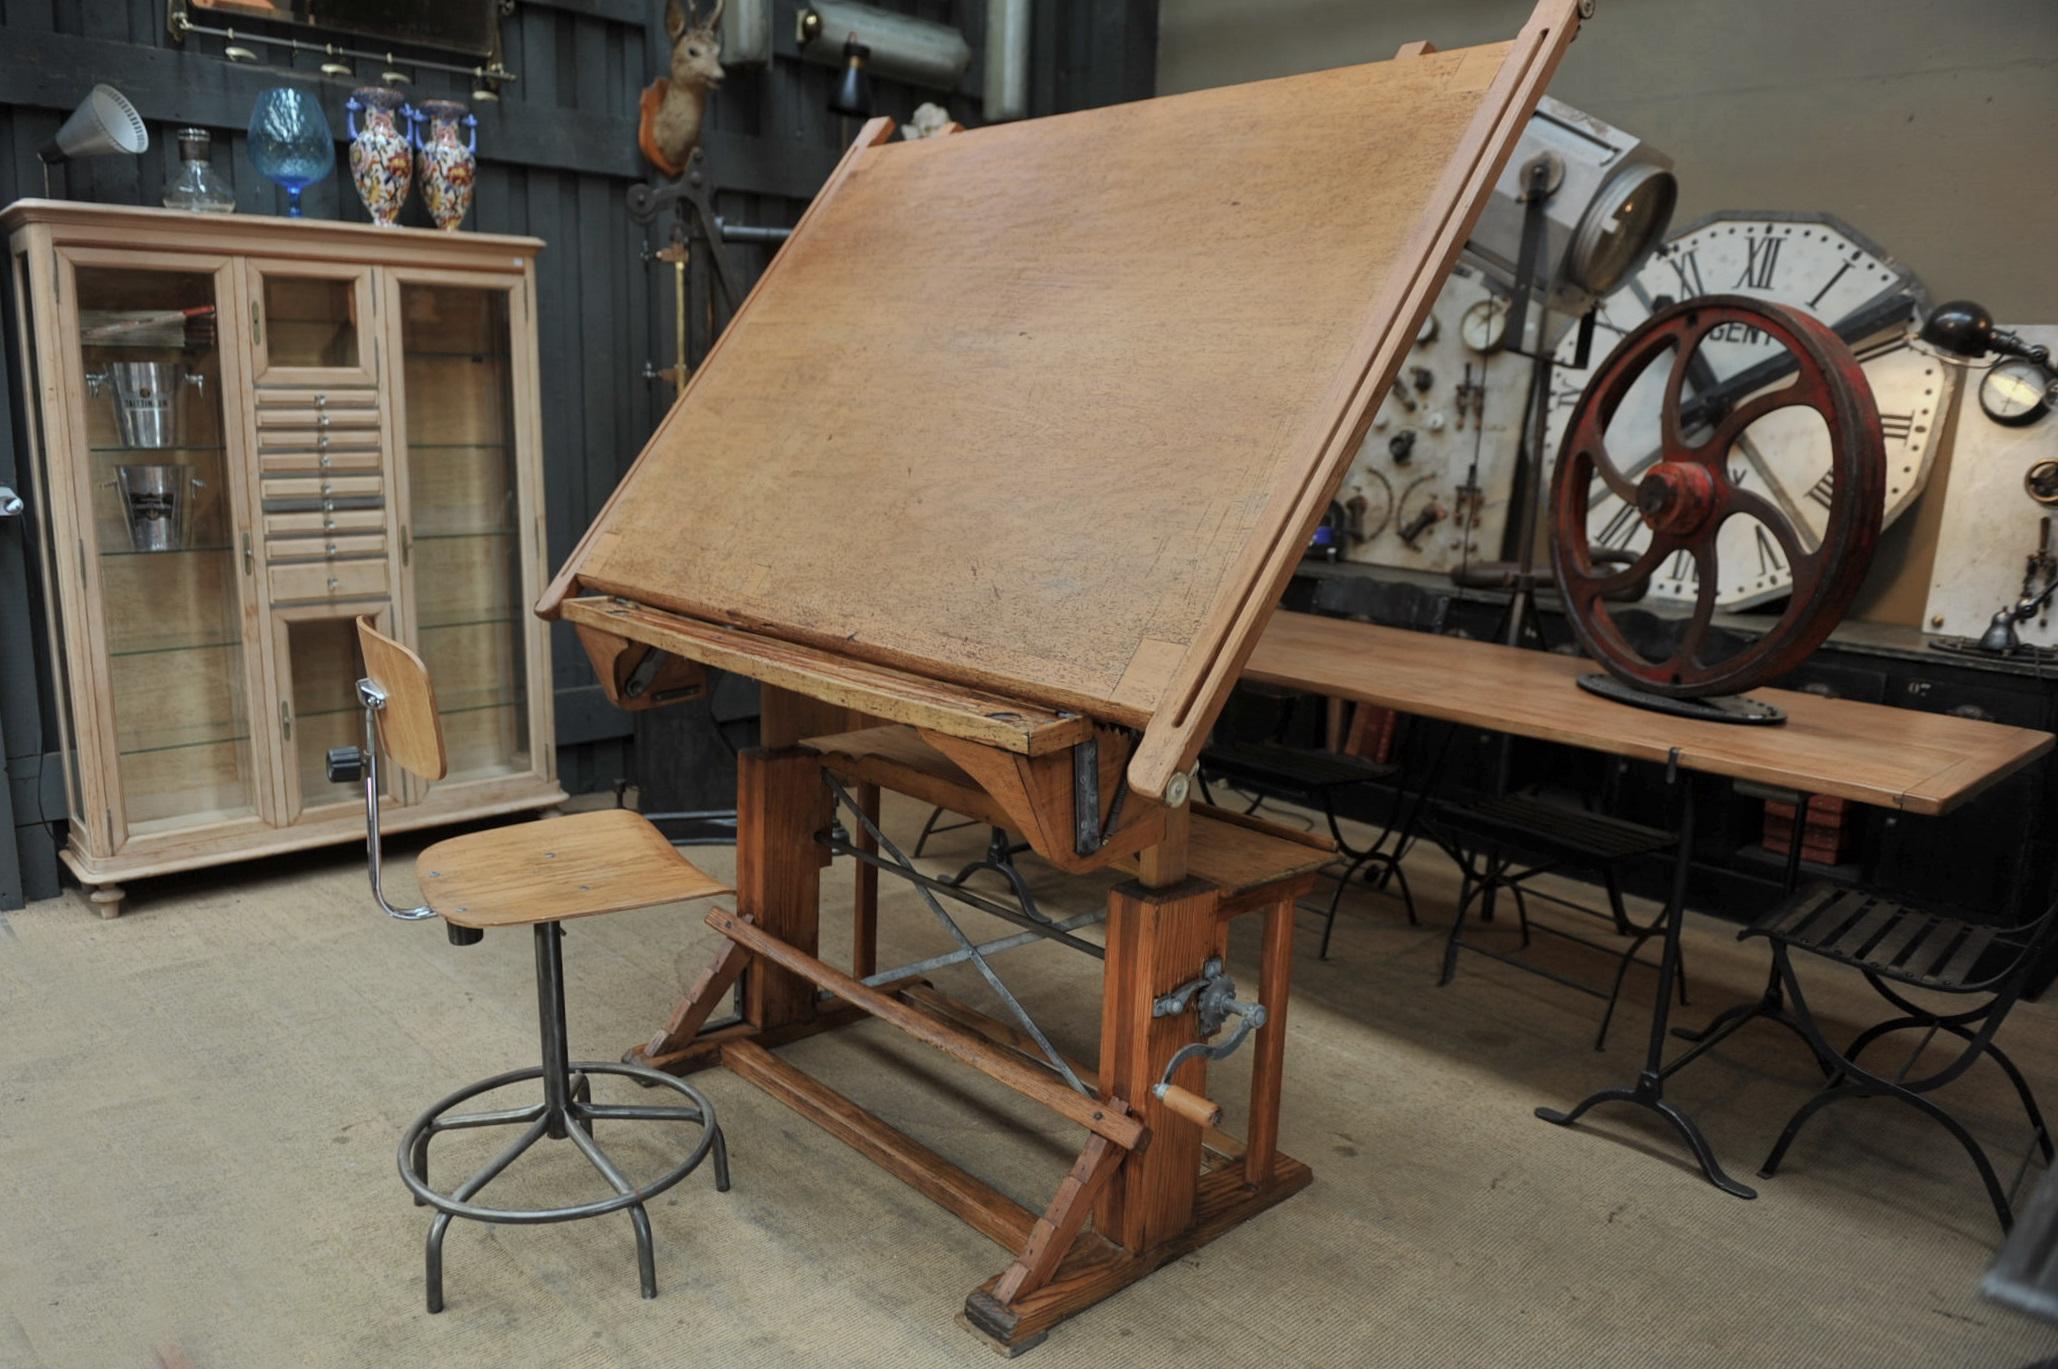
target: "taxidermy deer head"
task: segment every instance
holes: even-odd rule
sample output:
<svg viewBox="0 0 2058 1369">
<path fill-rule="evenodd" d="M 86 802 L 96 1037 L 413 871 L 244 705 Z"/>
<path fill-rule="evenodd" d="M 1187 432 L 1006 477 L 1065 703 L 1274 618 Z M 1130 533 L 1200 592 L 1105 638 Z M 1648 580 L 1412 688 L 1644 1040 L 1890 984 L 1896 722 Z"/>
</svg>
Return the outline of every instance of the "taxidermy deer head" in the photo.
<svg viewBox="0 0 2058 1369">
<path fill-rule="evenodd" d="M 662 172 L 673 177 L 681 174 L 700 138 L 708 94 L 721 84 L 725 74 L 719 62 L 719 26 L 726 0 L 716 0 L 709 16 L 699 20 L 693 0 L 666 0 L 665 30 L 673 45 L 668 74 L 655 82 L 644 92 L 638 142 L 646 157 Z"/>
</svg>

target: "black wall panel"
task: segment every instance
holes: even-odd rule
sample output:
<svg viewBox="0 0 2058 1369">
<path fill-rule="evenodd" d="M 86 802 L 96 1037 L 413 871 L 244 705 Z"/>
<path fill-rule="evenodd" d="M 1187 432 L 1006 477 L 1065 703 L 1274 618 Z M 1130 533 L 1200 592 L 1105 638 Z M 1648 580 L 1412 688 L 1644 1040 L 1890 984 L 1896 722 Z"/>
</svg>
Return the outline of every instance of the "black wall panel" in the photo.
<svg viewBox="0 0 2058 1369">
<path fill-rule="evenodd" d="M 546 508 L 552 566 L 562 561 L 645 441 L 670 399 L 670 385 L 641 378 L 646 363 L 665 367 L 673 357 L 670 269 L 644 257 L 665 235 L 629 221 L 625 190 L 650 174 L 634 147 L 637 95 L 667 61 L 660 0 L 515 0 L 502 24 L 506 65 L 518 75 L 497 104 L 477 106 L 481 167 L 470 229 L 534 234 L 546 241 L 538 278 Z M 261 66 L 229 64 L 216 38 L 170 39 L 163 0 L 0 0 L 0 203 L 45 192 L 35 151 L 94 82 L 108 81 L 130 96 L 150 125 L 153 146 L 142 158 L 104 157 L 56 170 L 51 190 L 66 199 L 155 204 L 178 158 L 173 129 L 193 123 L 213 131 L 215 164 L 235 187 L 241 212 L 282 213 L 284 197 L 250 166 L 243 129 L 258 90 L 287 81 L 318 91 L 340 138 L 348 89 L 376 79 L 378 63 L 358 62 L 360 80 L 321 75 L 318 57 L 258 43 Z M 774 21 L 776 60 L 766 69 L 734 69 L 713 102 L 704 144 L 723 215 L 741 223 L 792 224 L 853 130 L 825 106 L 835 71 L 793 58 L 797 0 L 778 0 Z M 9 784 L 0 787 L 0 910 L 55 891 L 56 759 L 36 580 L 18 529 L 0 520 L 0 736 Z M 1156 0 L 1039 0 L 1034 38 L 1033 108 L 1042 114 L 1150 95 L 1155 80 Z M 606 705 L 568 628 L 554 641 L 561 772 L 568 790 L 603 789 L 634 774 L 631 721 Z M 957 25 L 979 51 L 984 40 L 984 0 L 888 0 L 888 7 Z M 367 218 L 344 174 L 303 194 L 308 215 L 362 222 Z M 0 483 L 13 483 L 20 406 L 12 354 L 0 399 Z M 877 82 L 879 111 L 903 117 L 936 93 Z M 418 69 L 414 93 L 467 99 L 469 80 Z M 977 124 L 981 59 L 975 55 L 965 92 L 944 101 L 962 121 Z M 768 248 L 729 248 L 751 280 L 769 258 Z M 427 222 L 417 199 L 403 221 Z"/>
</svg>

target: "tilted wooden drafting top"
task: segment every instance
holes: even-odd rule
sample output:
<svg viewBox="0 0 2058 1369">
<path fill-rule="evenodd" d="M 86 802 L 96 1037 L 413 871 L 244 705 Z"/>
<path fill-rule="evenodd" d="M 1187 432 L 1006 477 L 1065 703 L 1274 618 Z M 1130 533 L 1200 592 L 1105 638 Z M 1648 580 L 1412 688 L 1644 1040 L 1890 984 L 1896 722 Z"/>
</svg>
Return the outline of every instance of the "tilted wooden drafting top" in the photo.
<svg viewBox="0 0 2058 1369">
<path fill-rule="evenodd" d="M 1185 775 L 1578 22 L 1576 0 L 1543 0 L 1514 41 L 1439 54 L 1414 44 L 1394 60 L 888 145 L 886 119 L 868 123 L 538 607 L 575 623 L 611 697 L 632 708 L 690 694 L 707 664 L 763 681 L 768 751 L 746 755 L 739 776 L 739 917 L 716 921 L 749 961 L 746 1019 L 716 1042 L 691 1040 L 706 1011 L 689 1000 L 645 1055 L 682 1068 L 723 1060 L 791 1101 L 812 1086 L 762 1048 L 818 1026 L 816 988 L 909 1026 L 893 987 L 852 995 L 848 978 L 815 960 L 816 873 L 830 809 L 820 776 L 974 790 L 1047 860 L 1072 871 L 1131 861 L 1142 881 L 1116 890 L 1108 925 L 1102 1061 L 1087 1149 L 1011 1270 L 967 1304 L 971 1322 L 1009 1347 L 1030 1343 L 1046 1326 L 1306 1183 L 1306 1167 L 1270 1154 L 1277 1103 L 1253 1099 L 1252 1140 L 1267 1132 L 1235 1195 L 1212 1194 L 1202 1128 L 1149 1091 L 1177 1048 L 1198 1038 L 1193 1015 L 1152 1017 L 1151 1001 L 1197 975 L 1240 899 L 1189 877 L 1188 844 L 1216 822 L 1188 823 Z M 1281 1036 L 1291 899 L 1273 898 L 1277 1013 L 1260 1035 Z M 1307 877 L 1302 848 L 1268 897 Z M 1123 1265 L 1090 1292 L 1085 1266 Z"/>
</svg>

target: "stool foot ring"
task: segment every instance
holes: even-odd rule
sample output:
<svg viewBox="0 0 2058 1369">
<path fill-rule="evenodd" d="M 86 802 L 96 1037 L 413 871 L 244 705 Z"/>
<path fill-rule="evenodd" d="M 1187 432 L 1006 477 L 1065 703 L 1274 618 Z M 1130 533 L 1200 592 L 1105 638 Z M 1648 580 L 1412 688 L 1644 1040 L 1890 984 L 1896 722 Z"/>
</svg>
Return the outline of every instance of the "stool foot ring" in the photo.
<svg viewBox="0 0 2058 1369">
<path fill-rule="evenodd" d="M 556 1092 L 562 1103 L 447 1115 L 449 1110 L 481 1094 L 513 1084 L 546 1078 L 544 1067 L 518 1069 L 488 1078 L 447 1096 L 418 1117 L 400 1139 L 397 1160 L 400 1176 L 418 1204 L 436 1208 L 425 1247 L 426 1310 L 435 1314 L 443 1309 L 442 1246 L 452 1218 L 512 1224 L 545 1224 L 628 1211 L 635 1235 L 642 1297 L 656 1297 L 654 1247 L 645 1203 L 681 1181 L 713 1153 L 717 1191 L 729 1189 L 727 1144 L 707 1099 L 685 1081 L 655 1070 L 617 1063 L 573 1062 L 570 1087 Z M 583 1204 L 537 1209 L 510 1209 L 481 1206 L 471 1200 L 541 1138 L 548 1136 L 567 1137 L 613 1188 L 616 1196 Z M 599 1120 L 692 1122 L 702 1127 L 700 1138 L 683 1162 L 643 1186 L 632 1185 L 592 1137 L 593 1123 Z M 428 1144 L 437 1133 L 491 1126 L 523 1126 L 522 1132 L 479 1171 L 448 1195 L 428 1187 Z M 614 1075 L 673 1090 L 688 1100 L 685 1106 L 606 1105 L 590 1102 L 592 1075 Z"/>
</svg>

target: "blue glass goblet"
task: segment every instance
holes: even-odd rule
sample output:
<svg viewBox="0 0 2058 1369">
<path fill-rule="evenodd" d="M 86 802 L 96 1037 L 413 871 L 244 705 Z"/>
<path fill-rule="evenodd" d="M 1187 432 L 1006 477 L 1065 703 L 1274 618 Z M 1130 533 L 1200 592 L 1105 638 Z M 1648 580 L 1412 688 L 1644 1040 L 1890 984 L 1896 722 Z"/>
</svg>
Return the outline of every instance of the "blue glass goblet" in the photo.
<svg viewBox="0 0 2058 1369">
<path fill-rule="evenodd" d="M 251 159 L 261 175 L 285 188 L 289 194 L 288 216 L 301 217 L 300 195 L 303 187 L 329 177 L 335 166 L 335 144 L 330 127 L 316 99 L 290 86 L 262 91 L 254 106 L 249 127 Z"/>
</svg>

